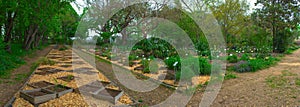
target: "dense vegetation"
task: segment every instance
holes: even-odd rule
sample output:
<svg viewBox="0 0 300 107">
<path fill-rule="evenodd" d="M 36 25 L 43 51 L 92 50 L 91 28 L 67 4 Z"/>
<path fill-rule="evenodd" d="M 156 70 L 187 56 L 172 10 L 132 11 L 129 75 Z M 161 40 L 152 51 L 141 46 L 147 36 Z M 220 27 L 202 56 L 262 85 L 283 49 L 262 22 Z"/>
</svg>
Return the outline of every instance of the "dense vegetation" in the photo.
<svg viewBox="0 0 300 107">
<path fill-rule="evenodd" d="M 131 61 L 138 60 L 142 60 L 142 65 L 145 67 L 144 72 L 149 73 L 148 67 L 150 62 L 156 58 L 163 59 L 169 70 L 182 70 L 187 72 L 191 71 L 186 68 L 181 69 L 180 62 L 186 62 L 193 66 L 192 60 L 199 59 L 200 65 L 200 69 L 196 70 L 196 74 L 201 74 L 208 75 L 212 70 L 210 60 L 212 59 L 211 52 L 215 47 L 209 45 L 206 38 L 207 37 L 195 22 L 198 20 L 209 20 L 215 17 L 220 25 L 227 47 L 216 47 L 223 48 L 228 53 L 228 57 L 220 55 L 216 56 L 235 64 L 229 68 L 238 72 L 247 72 L 260 70 L 271 66 L 275 64 L 283 53 L 290 53 L 294 50 L 300 48 L 292 42 L 299 37 L 300 22 L 299 15 L 300 8 L 299 4 L 299 0 L 292 0 L 288 1 L 280 0 L 259 0 L 254 4 L 260 7 L 255 9 L 250 8 L 247 0 L 227 0 L 224 2 L 220 0 L 209 0 L 197 1 L 196 4 L 190 4 L 187 2 L 176 0 L 173 7 L 157 3 L 146 3 L 133 5 L 125 8 L 119 11 L 111 17 L 105 17 L 110 20 L 104 22 L 100 22 L 106 18 L 100 17 L 101 12 L 108 10 L 105 6 L 110 4 L 123 5 L 127 3 L 122 1 L 114 0 L 104 4 L 104 6 L 95 8 L 91 5 L 86 5 L 94 11 L 86 11 L 80 28 L 89 28 L 93 30 L 97 33 L 93 38 L 97 38 L 97 50 L 102 51 L 102 55 L 110 57 L 112 46 L 118 44 L 124 50 L 131 47 L 125 45 L 137 40 L 141 40 L 133 47 L 129 56 L 129 65 L 133 65 Z M 156 23 L 155 20 L 142 20 L 145 18 L 150 18 L 152 17 L 163 18 L 173 22 L 185 32 L 191 39 L 196 50 L 191 50 L 196 52 L 200 57 L 191 56 L 186 58 L 180 58 L 178 54 L 178 50 L 167 42 L 156 37 L 168 34 L 175 35 L 180 35 L 180 31 L 172 31 L 172 25 L 165 23 Z M 92 35 L 84 32 L 80 33 L 80 37 L 85 38 Z M 99 28 L 97 23 L 91 23 L 95 21 L 105 25 Z M 190 15 L 200 17 L 193 20 Z M 103 3 L 99 1 L 97 1 L 90 0 L 90 2 Z M 175 75 L 180 75 L 180 72 Z M 173 41 L 180 41 L 180 39 Z M 216 29 L 210 29 L 213 31 Z"/>
<path fill-rule="evenodd" d="M 17 67 L 19 65 L 25 63 L 21 57 L 27 55 L 33 51 L 31 50 L 41 49 L 45 46 L 49 44 L 54 44 L 71 43 L 71 39 L 74 35 L 79 21 L 79 16 L 70 4 L 71 0 L 53 0 L 49 1 L 41 0 L 33 1 L 21 0 L 1 0 L 0 3 L 0 49 L 0 76 L 6 76 L 10 73 L 7 71 Z"/>
<path fill-rule="evenodd" d="M 272 65 L 278 60 L 277 55 L 283 53 L 289 53 L 299 48 L 293 44 L 294 40 L 299 37 L 300 27 L 299 28 L 300 17 L 299 10 L 300 12 L 299 0 L 258 0 L 256 4 L 259 8 L 250 10 L 251 8 L 246 0 L 207 0 L 198 1 L 192 4 L 181 0 L 174 0 L 174 4 L 171 6 L 154 2 L 144 3 L 133 5 L 116 12 L 116 14 L 110 16 L 104 11 L 115 9 L 108 6 L 113 5 L 124 6 L 127 2 L 120 0 L 99 1 L 95 0 L 89 0 L 85 1 L 84 10 L 82 15 L 78 15 L 70 3 L 75 3 L 74 0 L 53 0 L 49 1 L 41 0 L 34 1 L 0 0 L 0 36 L 0 46 L 1 50 L 0 63 L 0 75 L 5 74 L 7 70 L 17 67 L 17 65 L 24 63 L 20 57 L 26 55 L 28 50 L 34 50 L 48 44 L 71 44 L 73 39 L 77 40 L 80 39 L 89 44 L 91 38 L 96 40 L 97 50 L 102 51 L 101 55 L 111 58 L 116 56 L 111 56 L 111 48 L 117 42 L 121 42 L 123 49 L 130 48 L 126 44 L 138 40 L 142 40 L 135 44 L 129 56 L 129 64 L 134 60 L 144 59 L 151 60 L 157 58 L 163 59 L 170 70 L 181 70 L 180 62 L 190 62 L 195 59 L 199 60 L 201 68 L 196 70 L 195 74 L 201 74 L 205 75 L 210 74 L 211 68 L 211 61 L 212 57 L 211 52 L 214 48 L 222 48 L 228 53 L 228 57 L 221 55 L 216 55 L 231 63 L 235 63 L 234 70 L 239 72 L 254 71 L 262 69 Z M 187 54 L 185 59 L 180 59 L 177 50 L 169 42 L 155 37 L 168 34 L 171 35 L 181 35 L 181 31 L 172 31 L 172 24 L 168 23 L 156 23 L 151 17 L 161 18 L 169 20 L 183 30 L 190 38 L 193 43 L 194 51 L 199 57 L 192 56 Z M 227 47 L 213 47 L 208 44 L 207 37 L 196 23 L 199 20 L 209 21 L 214 17 L 219 22 L 214 24 L 220 25 Z M 150 62 L 145 60 L 143 63 L 146 69 L 144 71 L 148 74 Z M 182 39 L 178 38 L 170 42 L 182 41 Z M 191 72 L 185 66 L 184 71 Z M 194 20 L 189 16 L 197 16 Z M 216 29 L 210 29 L 212 33 Z M 190 69 L 194 69 L 192 63 Z M 93 5 L 92 3 L 104 5 Z M 151 18 L 146 21 L 145 18 Z M 81 18 L 81 24 L 78 23 Z M 94 30 L 94 33 L 89 32 Z"/>
</svg>

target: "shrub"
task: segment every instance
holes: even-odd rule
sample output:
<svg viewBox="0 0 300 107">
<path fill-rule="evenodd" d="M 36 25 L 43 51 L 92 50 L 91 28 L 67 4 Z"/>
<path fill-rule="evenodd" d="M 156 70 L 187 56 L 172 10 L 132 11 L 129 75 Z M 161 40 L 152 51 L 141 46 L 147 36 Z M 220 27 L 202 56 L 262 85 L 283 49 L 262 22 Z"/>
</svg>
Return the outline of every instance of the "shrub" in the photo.
<svg viewBox="0 0 300 107">
<path fill-rule="evenodd" d="M 250 71 L 255 72 L 255 71 L 264 69 L 269 67 L 276 63 L 278 61 L 280 61 L 278 59 L 271 56 L 269 57 L 267 57 L 263 59 L 261 58 L 252 59 L 248 61 L 241 61 L 235 65 L 235 71 L 240 72 L 248 72 Z"/>
<path fill-rule="evenodd" d="M 180 67 L 180 57 L 178 56 L 172 56 L 170 57 L 164 61 L 167 66 L 168 69 L 174 70 L 176 68 L 178 71 Z M 176 63 L 177 62 L 178 63 L 177 66 L 173 66 L 175 62 Z"/>
<path fill-rule="evenodd" d="M 251 69 L 249 62 L 245 61 L 241 61 L 239 62 L 234 66 L 234 70 L 238 72 L 242 72 L 240 73 L 244 72 L 248 72 L 252 70 Z"/>
<path fill-rule="evenodd" d="M 59 48 L 59 51 L 64 51 L 68 49 L 66 46 L 63 46 Z"/>
<path fill-rule="evenodd" d="M 141 63 L 144 68 L 143 71 L 143 73 L 150 73 L 149 65 L 150 61 L 146 60 L 142 60 Z"/>
<path fill-rule="evenodd" d="M 149 65 L 149 70 L 153 73 L 157 73 L 159 69 L 159 66 L 157 62 L 158 61 L 152 60 Z"/>
<path fill-rule="evenodd" d="M 181 72 L 181 77 L 180 78 L 185 81 L 190 81 L 191 80 L 194 75 L 195 77 L 194 71 L 189 67 L 183 67 L 182 71 Z"/>
<path fill-rule="evenodd" d="M 209 75 L 211 72 L 211 64 L 206 60 L 208 59 L 202 58 L 200 56 L 199 60 L 199 64 L 200 70 L 199 69 L 200 74 L 205 75 Z"/>
<path fill-rule="evenodd" d="M 263 59 L 259 58 L 255 59 L 249 61 L 249 65 L 251 66 L 251 70 L 254 72 L 255 71 L 264 69 L 269 67 L 274 64 L 278 61 L 278 59 L 273 57 L 267 57 Z"/>
<path fill-rule="evenodd" d="M 246 61 L 250 60 L 250 55 L 248 54 L 244 54 L 242 55 L 240 60 Z"/>
<path fill-rule="evenodd" d="M 233 56 L 228 56 L 227 60 L 228 60 L 229 63 L 237 63 L 238 62 L 238 58 L 237 55 L 231 55 Z"/>
<path fill-rule="evenodd" d="M 37 61 L 37 64 L 46 65 L 54 65 L 55 63 L 55 61 L 53 61 L 45 57 L 41 58 Z"/>
</svg>

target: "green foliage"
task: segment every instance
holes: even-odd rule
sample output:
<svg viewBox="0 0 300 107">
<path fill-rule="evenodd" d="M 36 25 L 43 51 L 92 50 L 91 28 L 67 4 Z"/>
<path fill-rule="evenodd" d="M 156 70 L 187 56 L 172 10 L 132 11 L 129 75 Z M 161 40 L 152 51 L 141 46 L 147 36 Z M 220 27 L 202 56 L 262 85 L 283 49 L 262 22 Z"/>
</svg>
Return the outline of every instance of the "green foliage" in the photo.
<svg viewBox="0 0 300 107">
<path fill-rule="evenodd" d="M 251 71 L 251 66 L 250 68 L 249 62 L 245 61 L 241 61 L 239 62 L 234 66 L 234 70 L 241 73 L 243 72 L 247 72 Z"/>
<path fill-rule="evenodd" d="M 235 74 L 231 73 L 226 73 L 225 77 L 223 78 L 226 80 L 238 78 L 237 77 Z"/>
<path fill-rule="evenodd" d="M 176 69 L 179 70 L 180 66 L 179 68 L 180 64 L 180 57 L 178 56 L 173 56 L 169 57 L 166 59 L 164 61 L 167 66 L 167 68 L 172 70 Z M 172 66 L 177 62 L 178 64 L 176 66 Z"/>
<path fill-rule="evenodd" d="M 64 51 L 68 49 L 66 46 L 63 46 L 59 48 L 59 51 Z"/>
<path fill-rule="evenodd" d="M 21 44 L 12 44 L 12 48 L 11 53 L 9 53 L 4 50 L 3 51 L 3 46 L 4 46 L 1 40 L 0 45 L 0 49 L 1 47 L 0 54 L 0 78 L 6 78 L 10 76 L 10 70 L 11 70 L 18 67 L 23 64 L 25 64 L 24 60 L 20 57 L 26 56 L 24 55 L 29 54 L 32 52 L 30 51 L 24 51 L 22 48 Z"/>
<path fill-rule="evenodd" d="M 141 63 L 144 68 L 143 71 L 143 73 L 150 73 L 150 68 L 149 67 L 150 61 L 146 60 L 142 60 Z"/>
<path fill-rule="evenodd" d="M 149 65 L 149 69 L 151 72 L 152 73 L 157 73 L 159 69 L 159 66 L 157 62 L 158 61 L 152 60 Z"/>
<path fill-rule="evenodd" d="M 280 60 L 276 58 L 275 58 L 271 56 L 269 57 L 267 57 L 263 59 L 261 58 L 257 58 L 246 61 L 241 61 L 237 63 L 234 67 L 234 70 L 238 72 L 249 72 L 249 71 L 253 72 L 267 68 L 273 65 L 278 61 Z"/>
<path fill-rule="evenodd" d="M 240 59 L 241 60 L 246 61 L 250 60 L 250 55 L 248 54 L 243 54 Z"/>
<path fill-rule="evenodd" d="M 37 61 L 37 64 L 44 65 L 52 65 L 56 64 L 56 62 L 45 57 L 41 58 Z"/>
<path fill-rule="evenodd" d="M 257 59 L 259 58 L 255 59 L 249 61 L 249 66 L 251 67 L 251 71 L 255 72 L 255 71 L 264 69 L 269 67 L 276 63 L 278 60 L 278 59 L 273 57 L 269 57 L 265 59 Z"/>
<path fill-rule="evenodd" d="M 229 63 L 237 63 L 238 62 L 238 58 L 237 55 L 233 54 L 235 55 L 230 56 L 229 55 L 227 59 Z"/>
<path fill-rule="evenodd" d="M 297 78 L 295 82 L 296 85 L 299 86 L 300 86 L 300 78 Z"/>
<path fill-rule="evenodd" d="M 285 53 L 286 54 L 292 54 L 292 53 L 300 48 L 300 46 L 299 46 L 295 44 L 294 44 L 288 48 Z"/>
<path fill-rule="evenodd" d="M 211 69 L 212 71 L 211 64 L 206 60 L 208 59 L 202 58 L 200 56 L 199 60 L 199 64 L 200 70 L 199 69 L 200 74 L 205 75 L 210 75 L 211 73 Z"/>
<path fill-rule="evenodd" d="M 191 80 L 194 75 L 195 77 L 195 72 L 189 67 L 183 67 L 183 68 L 181 72 L 180 79 L 184 81 L 190 81 Z M 177 76 L 176 78 L 178 78 Z"/>
</svg>

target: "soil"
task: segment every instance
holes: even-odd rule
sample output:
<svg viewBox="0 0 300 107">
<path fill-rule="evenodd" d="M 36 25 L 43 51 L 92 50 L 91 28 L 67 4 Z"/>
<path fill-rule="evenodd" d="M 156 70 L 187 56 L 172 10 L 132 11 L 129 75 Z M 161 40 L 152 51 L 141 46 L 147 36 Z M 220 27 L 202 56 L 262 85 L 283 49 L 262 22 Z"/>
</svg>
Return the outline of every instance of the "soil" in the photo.
<svg viewBox="0 0 300 107">
<path fill-rule="evenodd" d="M 2 82 L 0 84 L 1 89 L 0 92 L 0 106 L 2 106 L 11 99 L 14 95 L 23 85 L 26 82 L 27 78 L 23 78 L 19 81 L 17 81 L 13 78 L 15 78 L 20 74 L 30 74 L 31 72 L 31 67 L 34 63 L 35 62 L 41 57 L 43 57 L 47 55 L 53 47 L 54 46 L 49 46 L 42 50 L 38 50 L 31 55 L 35 57 L 31 57 L 27 56 L 23 58 L 25 60 L 26 64 L 23 65 L 18 68 L 17 68 L 12 71 L 11 70 L 12 74 L 10 78 L 11 79 L 1 79 Z"/>
<path fill-rule="evenodd" d="M 47 71 L 55 68 L 49 67 L 45 67 L 43 68 L 38 68 L 37 70 L 43 71 Z"/>
<path fill-rule="evenodd" d="M 35 88 L 41 88 L 49 86 L 54 85 L 54 84 L 44 81 L 39 81 L 41 82 L 37 82 L 29 84 L 31 86 Z"/>
<path fill-rule="evenodd" d="M 142 103 L 137 106 L 149 106 L 153 105 L 158 104 L 166 100 L 166 99 L 175 91 L 171 89 L 161 85 L 155 89 L 151 91 L 147 92 L 138 92 L 127 88 L 120 83 L 116 78 L 111 65 L 105 62 L 100 61 L 96 61 L 95 64 L 96 64 L 96 68 L 108 78 L 119 87 L 126 93 L 134 99 L 143 101 Z M 91 60 L 90 54 L 85 54 L 87 53 L 80 52 L 80 57 L 84 59 L 85 60 Z M 138 76 L 137 76 L 137 78 L 143 78 Z M 122 69 L 124 68 L 119 68 L 118 66 L 118 69 Z M 78 52 L 80 51 L 75 51 Z M 146 96 L 148 97 L 145 97 Z"/>
<path fill-rule="evenodd" d="M 61 92 L 67 90 L 69 88 L 59 85 L 54 85 L 56 86 L 52 86 L 47 88 L 46 89 L 57 92 Z"/>
<path fill-rule="evenodd" d="M 98 87 L 95 86 L 85 85 L 80 87 L 79 86 L 79 90 L 81 90 L 87 92 L 94 92 L 100 89 L 99 85 Z M 78 90 L 78 92 L 79 92 L 79 91 Z"/>
<path fill-rule="evenodd" d="M 26 94 L 30 95 L 34 97 L 46 95 L 48 93 L 45 93 L 41 91 L 37 91 L 35 92 L 29 92 Z"/>
<path fill-rule="evenodd" d="M 72 67 L 72 65 L 60 65 L 60 67 L 67 68 Z"/>
<path fill-rule="evenodd" d="M 58 79 L 60 79 L 67 82 L 70 82 L 75 79 L 75 77 L 71 75 L 70 76 L 66 76 L 57 78 Z"/>
<path fill-rule="evenodd" d="M 122 92 L 118 90 L 106 89 L 101 91 L 98 93 L 98 94 L 110 96 L 114 97 L 120 94 Z"/>
<path fill-rule="evenodd" d="M 256 106 L 260 107 L 265 106 L 300 106 L 300 86 L 294 82 L 300 77 L 300 50 L 296 50 L 292 55 L 287 55 L 276 65 L 267 69 L 266 69 L 252 73 L 235 73 L 238 78 L 234 79 L 226 80 L 223 82 L 222 87 L 212 105 L 213 107 L 217 106 Z M 204 88 L 197 91 L 189 102 L 189 106 L 196 106 L 198 107 L 204 92 Z M 277 78 L 272 82 L 270 82 L 270 78 Z M 273 84 L 277 87 L 272 87 Z"/>
</svg>

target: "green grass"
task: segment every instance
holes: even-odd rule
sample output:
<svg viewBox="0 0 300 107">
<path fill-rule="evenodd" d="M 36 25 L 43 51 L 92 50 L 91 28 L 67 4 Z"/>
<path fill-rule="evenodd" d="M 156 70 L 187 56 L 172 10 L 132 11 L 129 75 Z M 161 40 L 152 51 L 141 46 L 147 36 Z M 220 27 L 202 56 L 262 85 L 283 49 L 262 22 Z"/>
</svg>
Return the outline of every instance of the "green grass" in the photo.
<svg viewBox="0 0 300 107">
<path fill-rule="evenodd" d="M 298 78 L 295 80 L 295 84 L 298 86 L 300 86 L 300 78 Z"/>
<path fill-rule="evenodd" d="M 288 83 L 286 82 L 288 82 L 286 78 L 283 78 L 283 76 L 271 76 L 267 78 L 266 81 L 268 85 L 272 88 L 277 88 L 282 87 Z"/>
<path fill-rule="evenodd" d="M 234 74 L 230 72 L 228 72 L 224 77 L 225 80 L 234 79 L 238 77 Z"/>
<path fill-rule="evenodd" d="M 32 53 L 38 49 L 36 49 L 27 51 L 22 48 L 22 44 L 18 44 L 14 43 L 11 45 L 11 53 L 8 52 L 3 49 L 4 44 L 0 43 L 0 48 L 3 48 L 0 51 L 0 78 L 2 79 L 6 79 L 10 78 L 11 74 L 11 71 L 16 68 L 17 68 L 22 65 L 26 63 L 22 58 L 27 55 L 29 55 L 29 57 L 33 57 L 36 56 Z M 40 47 L 43 48 L 44 48 L 44 46 Z"/>
<path fill-rule="evenodd" d="M 298 75 L 291 72 L 287 70 L 283 70 L 281 75 L 275 76 L 270 76 L 266 78 L 266 81 L 268 85 L 272 88 L 285 88 L 285 87 L 290 85 L 291 82 L 292 81 L 290 80 L 294 78 L 295 80 L 295 84 L 298 86 L 300 86 L 300 79 L 298 78 L 295 79 L 294 77 L 297 77 Z"/>
</svg>

